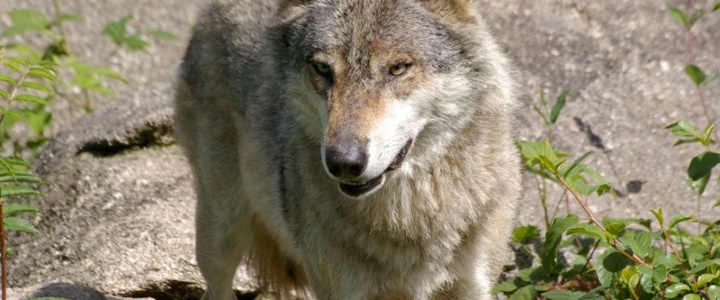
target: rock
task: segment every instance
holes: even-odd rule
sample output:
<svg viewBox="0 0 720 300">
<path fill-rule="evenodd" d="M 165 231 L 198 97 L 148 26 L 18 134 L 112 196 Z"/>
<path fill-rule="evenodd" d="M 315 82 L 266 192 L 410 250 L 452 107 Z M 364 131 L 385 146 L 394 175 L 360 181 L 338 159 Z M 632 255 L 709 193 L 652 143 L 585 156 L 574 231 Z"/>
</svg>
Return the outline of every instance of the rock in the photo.
<svg viewBox="0 0 720 300">
<path fill-rule="evenodd" d="M 37 159 L 37 173 L 48 183 L 40 187 L 44 195 L 30 202 L 43 211 L 33 220 L 40 232 L 33 235 L 24 234 L 11 240 L 14 250 L 10 259 L 10 285 L 23 287 L 45 282 L 68 281 L 93 287 L 113 295 L 137 296 L 178 293 L 187 295 L 190 299 L 197 298 L 203 293 L 198 283 L 202 282 L 195 265 L 194 252 L 194 195 L 189 168 L 181 151 L 173 142 L 171 126 L 171 90 L 168 85 L 163 97 L 154 98 L 138 106 L 132 101 L 116 105 L 82 119 L 58 133 Z M 242 292 L 253 292 L 255 288 L 247 275 L 238 278 L 238 286 Z"/>
<path fill-rule="evenodd" d="M 97 290 L 86 286 L 68 283 L 51 283 L 47 284 L 42 284 L 21 289 L 11 289 L 9 292 L 9 300 L 18 300 L 30 298 L 39 298 L 44 297 L 63 298 L 71 300 L 129 300 L 129 298 L 106 296 Z M 135 297 L 134 300 L 154 300 L 151 298 L 139 298 Z"/>
</svg>

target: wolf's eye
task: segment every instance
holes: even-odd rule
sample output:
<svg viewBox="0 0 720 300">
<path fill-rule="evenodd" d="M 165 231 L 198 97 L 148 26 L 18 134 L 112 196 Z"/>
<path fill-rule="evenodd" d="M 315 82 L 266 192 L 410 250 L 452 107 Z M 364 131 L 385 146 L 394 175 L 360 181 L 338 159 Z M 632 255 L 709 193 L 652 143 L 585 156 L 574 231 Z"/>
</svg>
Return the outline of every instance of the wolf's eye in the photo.
<svg viewBox="0 0 720 300">
<path fill-rule="evenodd" d="M 402 63 L 398 63 L 390 67 L 389 72 L 390 74 L 394 76 L 398 76 L 402 75 L 406 72 L 409 67 L 409 64 L 404 62 L 400 62 Z"/>
<path fill-rule="evenodd" d="M 325 76 L 330 76 L 332 71 L 331 67 L 327 64 L 323 63 L 312 63 L 313 68 L 318 75 Z"/>
</svg>

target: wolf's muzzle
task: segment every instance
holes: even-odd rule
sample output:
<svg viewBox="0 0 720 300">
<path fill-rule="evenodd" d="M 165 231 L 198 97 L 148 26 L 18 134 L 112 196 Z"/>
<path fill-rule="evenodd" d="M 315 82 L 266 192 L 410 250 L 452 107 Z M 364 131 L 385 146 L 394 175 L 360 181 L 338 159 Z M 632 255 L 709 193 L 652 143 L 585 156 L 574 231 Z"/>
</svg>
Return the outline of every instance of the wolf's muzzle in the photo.
<svg viewBox="0 0 720 300">
<path fill-rule="evenodd" d="M 359 177 L 364 171 L 368 162 L 368 156 L 364 146 L 358 145 L 347 147 L 330 147 L 326 149 L 326 165 L 330 174 L 339 179 L 344 180 L 349 180 Z"/>
</svg>

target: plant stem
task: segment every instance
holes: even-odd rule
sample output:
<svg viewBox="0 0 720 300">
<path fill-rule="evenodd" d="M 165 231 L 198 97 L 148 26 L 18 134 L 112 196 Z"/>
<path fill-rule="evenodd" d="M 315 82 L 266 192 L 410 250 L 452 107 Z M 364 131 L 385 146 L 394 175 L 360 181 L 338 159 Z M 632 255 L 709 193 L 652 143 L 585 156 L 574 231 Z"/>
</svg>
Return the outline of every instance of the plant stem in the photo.
<svg viewBox="0 0 720 300">
<path fill-rule="evenodd" d="M 697 57 L 695 52 L 696 48 L 695 38 L 691 31 L 691 27 L 685 27 L 686 45 L 687 52 L 688 56 L 689 64 L 693 65 L 697 65 Z M 708 124 L 712 124 L 714 123 L 707 105 L 705 95 L 703 90 L 699 85 L 695 85 L 695 87 L 698 97 L 700 103 L 703 110 L 704 115 Z M 690 0 L 686 1 L 686 15 L 692 15 L 691 10 L 692 9 Z M 716 130 L 713 133 L 716 141 L 720 142 L 720 136 Z"/>
<path fill-rule="evenodd" d="M 1 257 L 2 279 L 2 300 L 6 300 L 7 288 L 7 263 L 5 237 L 4 219 L 3 210 L 3 202 L 0 198 L 0 245 Z"/>
<path fill-rule="evenodd" d="M 597 226 L 604 232 L 606 231 L 603 225 L 597 219 L 581 199 L 580 195 L 575 191 L 569 187 L 568 183 L 556 172 L 553 172 L 555 176 L 564 187 L 566 190 L 570 192 L 577 202 L 582 208 L 593 223 Z M 615 238 L 610 244 L 614 249 L 635 262 L 635 263 L 644 265 L 650 269 L 654 269 L 652 265 L 649 264 L 635 254 L 630 254 L 624 251 L 622 246 L 624 246 L 619 239 Z"/>
<path fill-rule="evenodd" d="M 3 110 L 5 111 L 9 110 L 22 82 L 26 79 L 27 73 L 28 72 L 24 72 L 16 83 L 16 84 L 11 87 L 8 99 L 8 102 L 7 109 Z M 4 120 L 4 118 L 6 114 L 4 113 L 0 115 L 0 126 Z"/>
<path fill-rule="evenodd" d="M 64 21 L 62 19 L 62 11 L 60 5 L 60 0 L 54 0 L 54 5 L 57 23 L 58 29 L 60 33 L 60 40 L 58 44 L 58 47 L 69 56 L 73 57 L 72 49 L 67 41 L 67 35 L 63 25 Z"/>
<path fill-rule="evenodd" d="M 585 271 L 589 265 L 592 258 L 599 245 L 601 240 L 599 239 L 598 239 L 593 246 L 592 250 L 591 251 L 587 257 L 586 262 L 583 267 L 579 273 L 582 277 L 582 275 Z"/>
<path fill-rule="evenodd" d="M 666 229 L 662 223 L 661 226 L 661 231 L 662 229 L 664 236 L 665 234 L 665 240 L 666 244 L 670 247 L 672 251 L 678 260 L 680 262 L 684 262 L 684 261 L 679 254 L 674 245 L 670 239 L 670 237 Z"/>
</svg>

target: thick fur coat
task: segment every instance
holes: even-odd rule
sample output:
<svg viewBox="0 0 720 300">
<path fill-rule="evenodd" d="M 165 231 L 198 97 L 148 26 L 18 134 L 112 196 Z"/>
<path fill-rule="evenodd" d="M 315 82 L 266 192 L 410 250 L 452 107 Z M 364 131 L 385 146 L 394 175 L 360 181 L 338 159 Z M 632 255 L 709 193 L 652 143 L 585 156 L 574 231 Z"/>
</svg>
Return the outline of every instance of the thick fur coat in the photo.
<svg viewBox="0 0 720 300">
<path fill-rule="evenodd" d="M 488 299 L 491 287 L 509 253 L 506 245 L 521 187 L 519 158 L 511 135 L 516 97 L 508 63 L 481 17 L 481 7 L 472 0 L 291 0 L 280 1 L 216 0 L 208 4 L 195 27 L 179 76 L 175 122 L 178 140 L 185 150 L 195 175 L 198 201 L 196 218 L 197 260 L 208 287 L 204 300 L 231 300 L 233 275 L 239 263 L 249 263 L 256 271 L 260 282 L 280 298 L 304 297 L 331 300 L 399 299 L 405 300 Z"/>
</svg>

